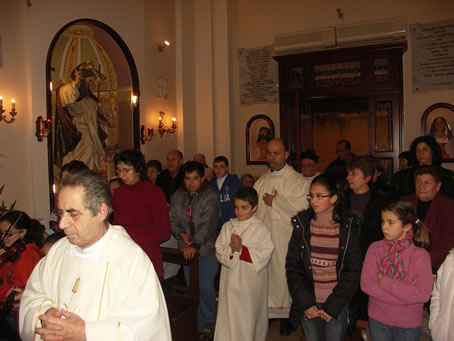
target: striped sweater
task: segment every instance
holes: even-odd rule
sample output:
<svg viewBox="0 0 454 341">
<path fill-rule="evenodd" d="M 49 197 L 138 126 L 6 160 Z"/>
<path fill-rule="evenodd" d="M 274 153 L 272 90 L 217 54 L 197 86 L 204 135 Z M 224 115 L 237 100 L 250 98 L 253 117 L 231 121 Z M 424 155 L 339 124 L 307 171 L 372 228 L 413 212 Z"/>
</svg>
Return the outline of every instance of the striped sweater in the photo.
<svg viewBox="0 0 454 341">
<path fill-rule="evenodd" d="M 339 238 L 339 232 L 340 224 L 332 221 L 332 217 L 333 209 L 329 210 L 317 215 L 317 220 L 312 219 L 310 224 L 311 236 L 311 260 L 316 302 L 319 303 L 324 303 L 327 298 L 332 292 L 333 289 L 337 284 L 336 263 L 338 258 Z"/>
</svg>

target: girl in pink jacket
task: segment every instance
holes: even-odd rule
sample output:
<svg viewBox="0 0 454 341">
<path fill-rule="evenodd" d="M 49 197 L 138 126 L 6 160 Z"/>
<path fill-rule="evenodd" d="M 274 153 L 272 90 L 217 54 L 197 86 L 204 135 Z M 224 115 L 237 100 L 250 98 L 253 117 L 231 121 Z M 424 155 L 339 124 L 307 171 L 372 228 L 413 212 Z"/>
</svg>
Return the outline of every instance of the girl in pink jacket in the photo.
<svg viewBox="0 0 454 341">
<path fill-rule="evenodd" d="M 432 286 L 432 276 L 430 255 L 424 248 L 429 247 L 429 232 L 423 223 L 419 221 L 411 204 L 401 201 L 396 201 L 387 205 L 382 211 L 382 229 L 385 239 L 371 244 L 368 250 L 363 266 L 361 278 L 361 288 L 369 297 L 368 311 L 369 317 L 369 326 L 372 340 L 397 340 L 408 341 L 419 340 L 423 314 L 423 307 L 430 297 Z"/>
</svg>

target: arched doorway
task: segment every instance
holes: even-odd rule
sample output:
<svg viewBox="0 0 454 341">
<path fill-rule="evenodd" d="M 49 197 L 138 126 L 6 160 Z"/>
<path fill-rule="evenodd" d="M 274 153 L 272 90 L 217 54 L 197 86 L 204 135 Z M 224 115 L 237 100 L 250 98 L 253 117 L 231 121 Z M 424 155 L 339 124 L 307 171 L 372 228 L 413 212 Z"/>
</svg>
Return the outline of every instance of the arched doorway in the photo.
<svg viewBox="0 0 454 341">
<path fill-rule="evenodd" d="M 52 133 L 48 139 L 48 145 L 50 205 L 54 207 L 54 194 L 59 183 L 60 169 L 63 164 L 73 160 L 80 160 L 109 178 L 114 175 L 113 156 L 117 150 L 129 148 L 139 148 L 139 103 L 132 104 L 133 95 L 139 97 L 139 83 L 137 69 L 131 53 L 125 42 L 113 29 L 101 22 L 91 19 L 79 19 L 65 25 L 55 35 L 49 47 L 46 63 L 47 118 L 52 120 Z M 76 82 L 74 70 L 77 66 L 79 75 L 89 70 L 95 80 L 83 90 L 84 86 Z M 73 141 L 66 147 L 65 142 L 69 137 L 68 130 L 61 129 L 62 115 L 66 115 L 63 121 L 68 122 L 74 129 Z M 93 102 L 91 115 L 88 109 L 77 107 L 84 97 L 90 97 Z M 62 101 L 62 89 L 74 88 L 72 99 Z"/>
</svg>

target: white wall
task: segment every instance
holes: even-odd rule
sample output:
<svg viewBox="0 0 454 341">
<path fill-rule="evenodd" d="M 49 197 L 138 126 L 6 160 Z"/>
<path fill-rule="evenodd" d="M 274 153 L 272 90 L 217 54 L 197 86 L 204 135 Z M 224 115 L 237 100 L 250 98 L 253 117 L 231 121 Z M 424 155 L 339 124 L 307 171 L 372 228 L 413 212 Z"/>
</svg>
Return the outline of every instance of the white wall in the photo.
<svg viewBox="0 0 454 341">
<path fill-rule="evenodd" d="M 145 7 L 144 11 L 145 21 L 145 34 L 144 38 L 145 60 L 145 73 L 140 78 L 142 94 L 141 121 L 147 128 L 152 126 L 155 134 L 152 140 L 143 144 L 141 149 L 145 156 L 146 160 L 155 159 L 160 160 L 165 167 L 166 155 L 168 150 L 178 148 L 178 136 L 183 133 L 181 116 L 178 116 L 176 104 L 176 71 L 175 67 L 176 59 L 176 52 L 178 48 L 176 39 L 175 8 L 174 1 L 145 1 Z M 172 117 L 177 118 L 177 130 L 175 134 L 171 135 L 160 136 L 157 131 L 157 126 L 159 122 L 159 111 L 165 112 L 164 123 L 170 126 Z M 159 76 L 167 81 L 168 85 L 168 98 L 157 97 L 156 89 L 156 80 Z M 162 52 L 158 52 L 158 46 L 162 44 L 164 40 L 168 40 L 171 44 Z"/>
<path fill-rule="evenodd" d="M 341 0 L 329 0 L 320 2 L 305 0 L 288 0 L 284 1 L 262 0 L 231 0 L 231 26 L 230 30 L 232 46 L 231 50 L 232 70 L 233 79 L 232 84 L 233 89 L 231 98 L 232 106 L 231 114 L 233 119 L 232 140 L 234 157 L 232 162 L 233 168 L 238 174 L 249 172 L 255 175 L 260 175 L 266 170 L 266 166 L 247 166 L 245 159 L 245 127 L 248 120 L 254 115 L 261 113 L 266 114 L 272 118 L 279 134 L 279 105 L 255 105 L 240 107 L 239 102 L 239 86 L 237 49 L 272 45 L 274 35 L 280 33 L 286 33 L 338 25 L 402 16 L 407 17 L 408 24 L 417 23 L 425 23 L 454 18 L 454 2 L 445 0 L 421 1 L 403 1 L 383 0 L 379 1 Z M 419 135 L 421 115 L 428 106 L 437 102 L 446 102 L 453 103 L 454 90 L 432 92 L 420 95 L 414 95 L 411 90 L 412 64 L 411 40 L 404 59 L 404 148 L 408 148 L 412 140 Z M 343 21 L 337 18 L 337 8 L 342 8 L 344 13 Z"/>
<path fill-rule="evenodd" d="M 27 63 L 27 57 L 28 51 L 26 25 L 26 1 L 3 0 L 1 6 L 2 18 L 0 22 L 0 34 L 2 42 L 2 66 L 0 66 L 0 95 L 3 96 L 4 113 L 8 116 L 11 108 L 10 99 L 14 98 L 17 102 L 16 107 L 18 114 L 15 121 L 11 124 L 0 123 L 0 188 L 3 184 L 7 184 L 0 196 L 0 204 L 3 200 L 7 206 L 17 199 L 17 208 L 28 211 L 33 207 L 32 196 L 32 165 L 31 154 L 34 136 L 31 132 L 33 124 L 32 114 L 31 91 L 29 83 L 29 71 L 30 67 Z M 47 176 L 42 180 L 47 183 Z"/>
</svg>

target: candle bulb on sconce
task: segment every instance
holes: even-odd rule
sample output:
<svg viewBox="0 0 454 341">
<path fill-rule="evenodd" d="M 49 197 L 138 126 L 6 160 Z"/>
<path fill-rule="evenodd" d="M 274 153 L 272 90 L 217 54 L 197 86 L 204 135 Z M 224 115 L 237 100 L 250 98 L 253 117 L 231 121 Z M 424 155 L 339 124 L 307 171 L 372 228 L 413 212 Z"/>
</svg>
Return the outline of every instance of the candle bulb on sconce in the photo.
<svg viewBox="0 0 454 341">
<path fill-rule="evenodd" d="M 172 118 L 172 123 L 170 127 L 166 126 L 163 122 L 163 117 L 165 116 L 165 112 L 160 111 L 162 112 L 159 113 L 160 115 L 158 127 L 158 130 L 160 134 L 161 137 L 163 137 L 165 133 L 170 134 L 174 134 L 176 130 L 177 126 L 176 123 L 176 118 Z"/>
<path fill-rule="evenodd" d="M 15 104 L 16 104 L 14 99 L 11 99 L 11 110 L 9 114 L 10 114 L 11 118 L 8 120 L 6 115 L 3 115 L 3 113 L 7 110 L 3 109 L 3 98 L 4 97 L 0 96 L 0 121 L 4 121 L 4 122 L 9 124 L 15 121 L 15 116 L 17 115 L 16 108 Z"/>
</svg>

